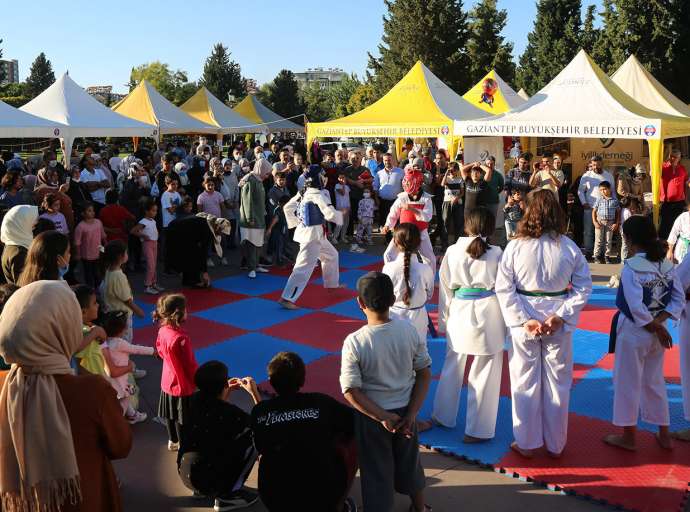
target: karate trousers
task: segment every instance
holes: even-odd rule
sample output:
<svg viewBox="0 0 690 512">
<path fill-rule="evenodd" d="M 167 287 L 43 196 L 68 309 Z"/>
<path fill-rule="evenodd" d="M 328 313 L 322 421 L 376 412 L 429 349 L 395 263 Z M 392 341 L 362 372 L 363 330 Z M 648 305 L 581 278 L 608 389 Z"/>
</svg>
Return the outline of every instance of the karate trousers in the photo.
<svg viewBox="0 0 690 512">
<path fill-rule="evenodd" d="M 325 288 L 336 288 L 339 284 L 339 263 L 338 252 L 326 238 L 322 238 L 301 244 L 293 269 L 282 294 L 282 299 L 292 302 L 296 302 L 303 292 L 312 274 L 317 261 L 320 260 L 322 269 L 323 283 Z"/>
<path fill-rule="evenodd" d="M 500 388 L 503 360 L 503 350 L 498 353 L 490 355 L 474 355 L 468 378 L 467 405 L 465 434 L 474 437 L 484 439 L 490 439 L 494 437 L 499 402 Z M 436 421 L 447 428 L 455 428 L 462 386 L 468 354 L 456 353 L 448 344 L 444 364 L 434 399 L 432 417 Z"/>
<path fill-rule="evenodd" d="M 421 242 L 419 252 L 430 261 L 433 269 L 436 270 L 436 257 L 429 237 L 428 230 L 421 231 Z M 393 261 L 397 258 L 399 252 L 392 239 L 386 249 L 383 256 L 385 263 Z"/>
<path fill-rule="evenodd" d="M 523 327 L 511 328 L 512 343 L 509 353 L 509 368 L 511 384 L 513 429 L 515 441 L 520 448 L 529 450 L 546 446 L 547 450 L 555 454 L 561 453 L 567 441 L 569 401 L 573 370 L 572 332 L 561 332 L 538 339 L 527 338 Z"/>
<path fill-rule="evenodd" d="M 680 368 L 682 392 L 684 417 L 686 421 L 690 421 L 690 303 L 685 309 L 680 320 L 679 330 L 680 338 L 679 342 L 680 360 Z"/>
<path fill-rule="evenodd" d="M 637 425 L 640 414 L 643 421 L 656 425 L 665 426 L 670 425 L 670 417 L 666 386 L 663 374 L 664 356 L 664 349 L 655 335 L 636 325 L 621 313 L 618 320 L 613 379 L 614 391 L 613 424 L 621 427 Z"/>
<path fill-rule="evenodd" d="M 426 345 L 427 341 L 428 325 L 429 320 L 427 311 L 425 306 L 413 309 L 395 307 L 397 306 L 392 306 L 389 311 L 390 317 L 393 318 L 409 321 L 417 331 L 420 338 Z"/>
</svg>

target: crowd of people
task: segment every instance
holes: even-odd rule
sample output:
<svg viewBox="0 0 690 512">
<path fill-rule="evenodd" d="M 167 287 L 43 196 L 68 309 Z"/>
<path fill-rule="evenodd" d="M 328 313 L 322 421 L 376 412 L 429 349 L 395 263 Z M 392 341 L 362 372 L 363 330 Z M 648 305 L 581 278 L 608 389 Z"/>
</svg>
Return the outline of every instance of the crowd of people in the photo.
<svg viewBox="0 0 690 512">
<path fill-rule="evenodd" d="M 4 359 L 0 398 L 0 498 L 4 510 L 121 510 L 118 482 L 109 460 L 128 456 L 132 441 L 130 426 L 148 419 L 139 406 L 137 380 L 146 376 L 130 356 L 154 356 L 162 360 L 161 391 L 157 414 L 167 425 L 168 450 L 176 452 L 181 481 L 196 494 L 213 498 L 215 511 L 236 510 L 261 499 L 269 510 L 356 511 L 349 493 L 358 467 L 365 511 L 391 511 L 395 491 L 409 496 L 414 512 L 429 511 L 416 433 L 430 428 L 455 427 L 465 368 L 471 355 L 464 443 L 483 443 L 495 436 L 504 346 L 508 345 L 515 452 L 530 459 L 541 447 L 558 459 L 566 448 L 569 398 L 573 371 L 572 334 L 593 286 L 587 259 L 614 261 L 619 238 L 625 259 L 616 304 L 619 310 L 612 326 L 610 351 L 615 353 L 613 423 L 623 431 L 605 436 L 604 443 L 634 451 L 638 416 L 659 427 L 658 444 L 671 450 L 673 437 L 690 441 L 690 431 L 671 433 L 663 370 L 664 350 L 672 346 L 665 320 L 680 319 L 684 415 L 690 421 L 690 329 L 684 312 L 690 279 L 690 212 L 683 213 L 676 203 L 687 196 L 688 178 L 677 151 L 663 168 L 661 239 L 644 207 L 645 169 L 639 166 L 614 179 L 594 156 L 583 176 L 568 184 L 559 154 L 532 164 L 530 154 L 516 154 L 516 167 L 503 175 L 491 154 L 477 162 L 450 161 L 445 150 L 410 146 L 403 161 L 381 147 L 312 155 L 300 143 L 246 147 L 242 141 L 229 147 L 227 158 L 203 139 L 188 147 L 183 141 L 121 157 L 117 148 L 96 152 L 90 147 L 63 166 L 49 149 L 38 163 L 5 153 L 0 168 L 2 189 L 0 354 Z M 185 330 L 187 303 L 184 293 L 164 293 L 158 275 L 180 276 L 183 287 L 210 288 L 209 267 L 239 265 L 254 280 L 272 265 L 293 265 L 279 304 L 293 310 L 317 263 L 321 262 L 324 288 L 340 288 L 338 244 L 357 253 L 374 242 L 376 230 L 386 244 L 382 272 L 369 272 L 357 282 L 357 302 L 368 322 L 343 340 L 340 385 L 346 405 L 320 393 L 302 393 L 307 369 L 297 353 L 279 352 L 268 364 L 268 378 L 277 395 L 265 400 L 251 377 L 230 377 L 227 365 L 213 360 L 198 366 L 194 353 L 195 342 Z M 417 418 L 432 380 L 426 334 L 434 328 L 426 311 L 439 273 L 439 332 L 446 335 L 447 351 L 430 418 Z M 158 296 L 154 317 L 160 327 L 153 347 L 134 344 L 131 317 L 145 315 L 134 299 L 130 278 L 143 270 L 145 293 Z M 243 389 L 255 403 L 250 413 L 228 403 L 229 396 Z M 503 248 L 495 226 L 502 200 L 507 245 Z M 258 459 L 259 492 L 243 486 Z M 239 264 L 227 256 L 234 248 L 241 250 Z"/>
</svg>

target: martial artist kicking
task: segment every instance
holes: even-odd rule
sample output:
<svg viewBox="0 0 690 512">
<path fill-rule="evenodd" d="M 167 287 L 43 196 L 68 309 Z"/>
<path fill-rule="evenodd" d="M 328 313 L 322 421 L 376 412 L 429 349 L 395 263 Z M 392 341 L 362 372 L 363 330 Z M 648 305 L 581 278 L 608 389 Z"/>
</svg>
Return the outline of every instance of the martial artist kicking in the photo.
<svg viewBox="0 0 690 512">
<path fill-rule="evenodd" d="M 566 224 L 565 216 L 554 194 L 549 190 L 532 191 L 523 220 L 518 226 L 518 237 L 510 241 L 506 247 L 499 267 L 495 289 L 506 324 L 510 329 L 512 343 L 509 355 L 509 366 L 511 385 L 514 442 L 510 447 L 526 458 L 532 457 L 533 450 L 545 445 L 550 456 L 559 458 L 567 442 L 568 412 L 573 366 L 572 333 L 576 327 L 580 313 L 591 292 L 592 282 L 588 264 L 577 244 L 565 236 Z"/>
<path fill-rule="evenodd" d="M 642 420 L 658 426 L 659 430 L 656 439 L 662 448 L 672 449 L 672 441 L 669 432 L 670 417 L 666 386 L 663 373 L 664 361 L 664 351 L 672 346 L 671 336 L 664 325 L 669 318 L 678 319 L 684 307 L 684 293 L 675 273 L 672 262 L 666 258 L 666 243 L 658 239 L 656 230 L 650 218 L 641 216 L 632 216 L 624 223 L 623 232 L 631 257 L 625 260 L 615 304 L 619 310 L 613 318 L 609 352 L 615 351 L 615 358 L 613 378 L 614 389 L 613 424 L 624 428 L 622 435 L 610 434 L 603 438 L 605 443 L 631 451 L 636 450 L 636 434 L 638 419 L 641 411 Z"/>
<path fill-rule="evenodd" d="M 300 246 L 294 267 L 279 301 L 282 306 L 288 309 L 298 309 L 295 303 L 301 295 L 309 280 L 316 264 L 317 260 L 321 261 L 324 288 L 339 288 L 339 263 L 338 252 L 326 237 L 325 221 L 341 225 L 343 221 L 342 213 L 336 210 L 332 205 L 328 191 L 322 190 L 324 178 L 322 168 L 318 165 L 311 165 L 306 174 L 304 191 L 299 192 L 283 207 L 289 229 L 296 228 L 294 239 Z"/>
<path fill-rule="evenodd" d="M 436 259 L 428 232 L 428 225 L 433 216 L 433 197 L 422 190 L 424 179 L 421 169 L 423 162 L 420 158 L 414 160 L 414 167 L 406 167 L 402 184 L 404 191 L 399 194 L 391 207 L 385 224 L 380 233 L 385 234 L 394 229 L 398 223 L 411 223 L 417 226 L 421 235 L 420 253 L 431 263 L 433 269 L 436 270 Z M 396 259 L 399 253 L 392 239 L 384 253 L 384 263 L 392 262 Z"/>
<path fill-rule="evenodd" d="M 474 355 L 468 379 L 467 407 L 464 443 L 478 443 L 494 438 L 499 399 L 506 328 L 494 288 L 502 251 L 500 247 L 489 245 L 486 240 L 495 230 L 495 218 L 488 209 L 480 208 L 470 211 L 465 220 L 465 228 L 468 236 L 460 238 L 448 248 L 440 266 L 439 303 L 439 331 L 445 331 L 447 340 L 446 356 L 433 404 L 432 421 L 449 428 L 455 428 L 466 363 L 468 355 Z"/>
</svg>

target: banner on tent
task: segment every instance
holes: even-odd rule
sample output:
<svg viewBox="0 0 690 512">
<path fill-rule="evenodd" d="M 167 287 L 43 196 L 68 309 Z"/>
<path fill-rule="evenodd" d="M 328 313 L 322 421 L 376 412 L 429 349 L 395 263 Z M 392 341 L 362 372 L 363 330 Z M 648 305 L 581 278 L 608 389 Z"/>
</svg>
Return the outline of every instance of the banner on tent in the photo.
<svg viewBox="0 0 690 512">
<path fill-rule="evenodd" d="M 643 148 L 644 142 L 640 140 L 622 139 L 573 139 L 571 142 L 571 162 L 576 176 L 585 169 L 592 156 L 598 155 L 602 157 L 604 168 L 613 171 L 632 167 L 636 164 L 646 159 L 643 155 Z"/>
<path fill-rule="evenodd" d="M 495 121 L 456 121 L 455 128 L 455 135 L 472 136 L 557 137 L 588 138 L 648 139 L 659 139 L 661 135 L 660 123 L 644 121 L 631 123 L 619 122 L 576 121 L 570 122 L 536 121 L 528 123 L 518 123 Z"/>
<path fill-rule="evenodd" d="M 387 125 L 346 127 L 340 126 L 321 126 L 311 124 L 308 129 L 310 137 L 389 137 L 393 138 L 398 137 L 436 137 L 447 136 L 451 134 L 451 128 L 447 125 L 428 125 L 394 126 Z"/>
</svg>

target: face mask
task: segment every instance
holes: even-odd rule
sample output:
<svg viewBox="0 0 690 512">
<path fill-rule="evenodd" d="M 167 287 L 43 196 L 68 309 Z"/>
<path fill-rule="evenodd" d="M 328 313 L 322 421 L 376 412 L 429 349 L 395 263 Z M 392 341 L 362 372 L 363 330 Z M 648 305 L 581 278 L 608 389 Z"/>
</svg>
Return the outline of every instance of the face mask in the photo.
<svg viewBox="0 0 690 512">
<path fill-rule="evenodd" d="M 205 160 L 200 160 L 199 163 L 200 168 L 204 168 L 206 163 Z"/>
<path fill-rule="evenodd" d="M 363 195 L 364 198 L 370 198 L 371 194 L 368 192 L 364 192 Z"/>
<path fill-rule="evenodd" d="M 49 162 L 49 166 L 52 168 L 56 167 L 58 162 L 56 161 L 58 160 L 50 160 Z"/>
<path fill-rule="evenodd" d="M 145 186 L 147 185 L 147 181 L 145 176 L 140 176 L 139 178 L 138 176 L 138 181 L 141 186 Z"/>
<path fill-rule="evenodd" d="M 69 266 L 68 265 L 58 266 L 59 277 L 62 278 L 64 277 L 69 270 Z M 61 256 L 60 259 L 61 260 L 63 261 L 64 264 L 64 261 Z"/>
</svg>

